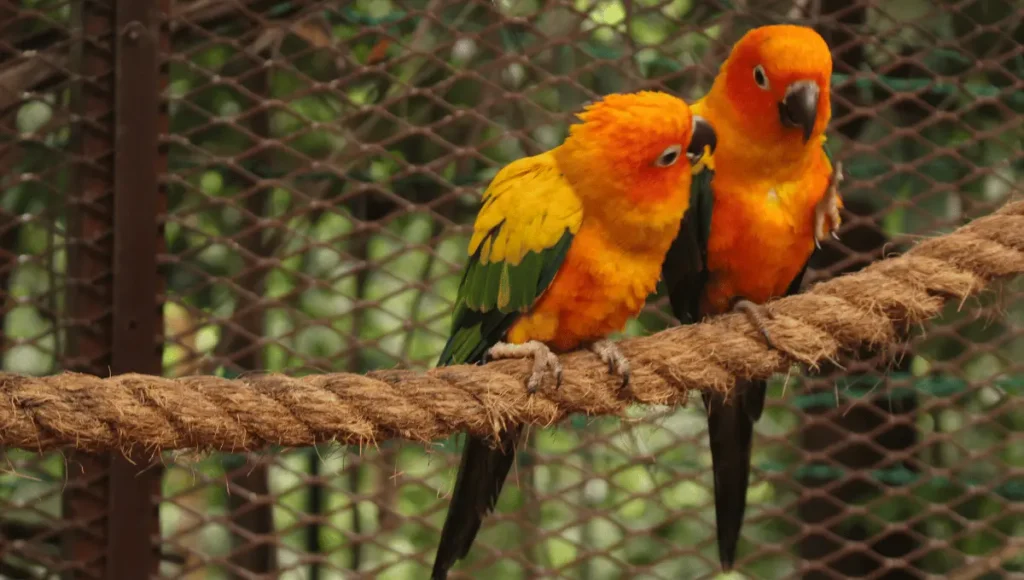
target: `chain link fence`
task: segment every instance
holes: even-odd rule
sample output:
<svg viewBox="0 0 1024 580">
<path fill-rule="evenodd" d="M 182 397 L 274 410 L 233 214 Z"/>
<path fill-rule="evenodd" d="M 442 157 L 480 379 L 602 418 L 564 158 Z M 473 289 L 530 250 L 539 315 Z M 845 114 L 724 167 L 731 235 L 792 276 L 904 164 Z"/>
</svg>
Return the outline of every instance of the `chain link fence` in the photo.
<svg viewBox="0 0 1024 580">
<path fill-rule="evenodd" d="M 854 270 L 920 236 L 949 230 L 1006 202 L 1024 170 L 1024 6 L 1013 0 L 735 0 L 363 0 L 336 2 L 305 0 L 14 0 L 0 3 L 0 278 L 4 370 L 35 375 L 63 371 L 238 375 L 266 370 L 295 374 L 431 366 L 444 343 L 468 234 L 482 188 L 503 164 L 560 143 L 575 110 L 601 94 L 656 87 L 692 100 L 703 94 L 735 39 L 752 26 L 787 20 L 815 26 L 834 50 L 832 142 L 846 169 L 844 226 L 816 257 L 809 281 Z M 918 335 L 896 361 L 843 362 L 815 377 L 781 376 L 771 387 L 768 409 L 756 428 L 754 472 L 738 570 L 753 578 L 1002 578 L 1024 573 L 1024 410 L 1015 402 L 1024 391 L 1024 285 L 1012 282 L 996 296 L 956 307 Z M 172 454 L 143 472 L 120 459 L 6 450 L 0 476 L 0 577 L 102 577 L 106 565 L 120 578 L 423 578 L 427 576 L 459 459 L 456 439 L 427 447 L 384 442 L 372 449 L 289 449 L 245 456 Z M 498 505 L 457 574 L 501 578 L 705 578 L 717 573 L 710 463 L 702 406 L 635 410 L 633 420 L 589 419 L 531 432 Z M 626 332 L 640 335 L 673 324 L 664 304 L 655 301 Z M 142 283 L 153 302 L 126 299 Z M 146 236 L 150 214 L 162 227 L 152 241 Z"/>
</svg>

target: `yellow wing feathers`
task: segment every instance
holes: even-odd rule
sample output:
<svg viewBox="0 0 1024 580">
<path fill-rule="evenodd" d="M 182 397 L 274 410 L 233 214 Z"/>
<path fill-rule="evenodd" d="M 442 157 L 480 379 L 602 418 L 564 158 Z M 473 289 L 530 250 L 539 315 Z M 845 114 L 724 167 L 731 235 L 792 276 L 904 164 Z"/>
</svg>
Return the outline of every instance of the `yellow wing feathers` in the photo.
<svg viewBox="0 0 1024 580">
<path fill-rule="evenodd" d="M 522 159 L 508 165 L 497 174 L 483 195 L 483 203 L 474 225 L 474 229 L 468 250 L 470 256 L 480 249 L 480 263 L 504 262 L 509 265 L 518 265 L 529 252 L 540 252 L 556 245 L 568 229 L 573 235 L 578 232 L 582 222 L 583 210 L 581 202 L 560 172 L 551 153 Z M 492 231 L 500 225 L 496 236 Z"/>
</svg>

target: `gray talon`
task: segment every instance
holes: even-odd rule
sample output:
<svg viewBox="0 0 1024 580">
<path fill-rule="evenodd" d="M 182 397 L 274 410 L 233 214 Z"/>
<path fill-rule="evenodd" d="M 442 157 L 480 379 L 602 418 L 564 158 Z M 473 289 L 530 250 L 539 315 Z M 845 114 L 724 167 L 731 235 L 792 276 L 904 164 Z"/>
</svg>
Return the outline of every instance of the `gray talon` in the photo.
<svg viewBox="0 0 1024 580">
<path fill-rule="evenodd" d="M 838 160 L 833 167 L 833 170 L 825 196 L 816 205 L 814 213 L 814 234 L 816 247 L 820 248 L 820 241 L 830 234 L 834 239 L 839 240 L 836 230 L 841 226 L 841 215 L 839 210 L 840 196 L 838 190 L 839 185 L 844 179 L 842 172 L 842 163 Z"/>
<path fill-rule="evenodd" d="M 500 342 L 496 344 L 485 353 L 485 357 L 492 359 L 533 358 L 533 370 L 527 382 L 527 390 L 529 394 L 534 394 L 542 384 L 546 374 L 553 374 L 555 381 L 555 388 L 561 386 L 562 368 L 557 356 L 543 343 L 536 341 L 529 341 L 521 344 L 515 344 Z"/>
<path fill-rule="evenodd" d="M 623 355 L 614 342 L 606 340 L 600 340 L 590 345 L 589 349 L 600 357 L 600 359 L 608 365 L 608 370 L 609 374 L 619 374 L 622 378 L 621 388 L 629 384 L 631 373 L 631 368 L 628 359 Z"/>
<path fill-rule="evenodd" d="M 762 306 L 741 298 L 735 301 L 732 310 L 736 312 L 741 312 L 745 314 L 750 322 L 760 333 L 763 337 L 769 349 L 777 349 L 773 342 L 765 320 L 774 318 L 772 313 Z"/>
</svg>

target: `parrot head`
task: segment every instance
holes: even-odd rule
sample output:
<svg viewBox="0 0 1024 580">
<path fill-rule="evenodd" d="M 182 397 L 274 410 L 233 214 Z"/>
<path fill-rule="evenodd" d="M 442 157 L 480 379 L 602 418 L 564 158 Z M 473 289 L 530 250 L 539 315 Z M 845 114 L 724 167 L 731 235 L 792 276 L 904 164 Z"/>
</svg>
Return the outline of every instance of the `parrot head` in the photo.
<svg viewBox="0 0 1024 580">
<path fill-rule="evenodd" d="M 726 98 L 737 111 L 736 120 L 744 132 L 771 137 L 783 142 L 797 138 L 806 143 L 824 133 L 831 115 L 830 94 L 830 80 L 832 72 L 832 61 L 829 48 L 823 38 L 811 28 L 793 25 L 770 25 L 751 30 L 737 42 L 723 66 L 714 90 L 724 91 Z"/>
<path fill-rule="evenodd" d="M 624 201 L 640 206 L 655 207 L 671 198 L 678 199 L 689 191 L 691 167 L 709 150 L 713 152 L 717 142 L 716 132 L 706 120 L 692 114 L 688 105 L 681 99 L 662 92 L 642 91 L 628 94 L 611 94 L 585 108 L 577 117 L 583 122 L 570 126 L 568 139 L 555 153 L 560 167 L 586 204 L 588 198 L 601 198 L 604 204 L 610 196 L 625 197 Z"/>
</svg>

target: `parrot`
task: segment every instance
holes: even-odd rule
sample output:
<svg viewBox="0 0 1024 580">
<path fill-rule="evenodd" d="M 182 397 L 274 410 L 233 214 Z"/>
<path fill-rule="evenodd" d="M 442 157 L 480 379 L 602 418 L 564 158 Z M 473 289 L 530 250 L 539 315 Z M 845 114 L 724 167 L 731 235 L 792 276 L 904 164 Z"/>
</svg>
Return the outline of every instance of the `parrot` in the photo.
<svg viewBox="0 0 1024 580">
<path fill-rule="evenodd" d="M 531 394 L 549 377 L 559 386 L 562 372 L 556 353 L 584 348 L 596 354 L 626 386 L 629 379 L 630 363 L 607 336 L 622 329 L 641 310 L 660 279 L 663 261 L 688 207 L 692 165 L 717 144 L 713 126 L 692 114 L 684 100 L 663 92 L 643 91 L 608 95 L 585 107 L 562 144 L 548 151 L 514 161 L 499 171 L 485 190 L 468 245 L 468 260 L 457 293 L 450 334 L 437 365 L 474 364 L 505 358 L 533 359 L 526 390 Z M 468 435 L 432 570 L 432 580 L 447 578 L 448 570 L 468 553 L 486 514 L 492 512 L 515 457 L 515 446 L 523 427 L 505 428 L 495 439 Z"/>
<path fill-rule="evenodd" d="M 750 30 L 736 42 L 707 93 L 690 107 L 714 127 L 718 138 L 717 151 L 702 157 L 692 170 L 690 205 L 663 265 L 662 280 L 674 315 L 684 324 L 696 323 L 705 317 L 733 311 L 743 312 L 758 330 L 770 348 L 774 348 L 767 326 L 770 315 L 761 305 L 770 299 L 798 292 L 812 253 L 829 234 L 836 237 L 842 204 L 837 187 L 842 175 L 841 163 L 833 165 L 824 134 L 830 119 L 831 52 L 823 38 L 811 28 L 794 25 L 769 25 Z M 708 417 L 719 557 L 723 571 L 732 570 L 744 516 L 750 469 L 753 426 L 763 412 L 767 386 L 765 380 L 737 384 L 730 396 L 704 391 L 702 397 Z"/>
</svg>

